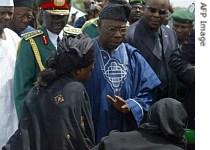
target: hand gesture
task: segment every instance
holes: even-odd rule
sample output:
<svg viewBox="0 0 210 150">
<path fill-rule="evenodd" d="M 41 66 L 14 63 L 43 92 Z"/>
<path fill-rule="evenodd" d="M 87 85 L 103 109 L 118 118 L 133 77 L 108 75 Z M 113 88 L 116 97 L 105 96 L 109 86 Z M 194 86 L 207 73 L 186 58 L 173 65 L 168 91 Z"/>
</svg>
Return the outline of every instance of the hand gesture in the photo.
<svg viewBox="0 0 210 150">
<path fill-rule="evenodd" d="M 126 114 L 130 112 L 130 109 L 129 109 L 127 104 L 125 100 L 119 96 L 115 96 L 113 97 L 109 95 L 107 95 L 107 98 L 115 108 L 119 111 L 124 114 Z"/>
</svg>

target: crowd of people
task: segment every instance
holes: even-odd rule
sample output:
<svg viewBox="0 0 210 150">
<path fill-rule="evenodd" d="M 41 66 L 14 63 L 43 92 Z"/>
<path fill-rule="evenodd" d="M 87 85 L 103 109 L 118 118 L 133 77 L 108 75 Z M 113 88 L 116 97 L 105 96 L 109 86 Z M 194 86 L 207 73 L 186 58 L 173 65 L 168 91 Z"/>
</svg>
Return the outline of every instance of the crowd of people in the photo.
<svg viewBox="0 0 210 150">
<path fill-rule="evenodd" d="M 5 0 L 0 2 L 0 62 L 1 66 L 0 83 L 0 149 L 5 150 L 121 150 L 195 150 L 194 134 L 195 128 L 195 46 L 194 13 L 186 8 L 174 9 L 169 0 L 84 0 L 85 15 L 78 18 L 74 15 L 69 16 L 72 7 L 71 0 Z"/>
</svg>

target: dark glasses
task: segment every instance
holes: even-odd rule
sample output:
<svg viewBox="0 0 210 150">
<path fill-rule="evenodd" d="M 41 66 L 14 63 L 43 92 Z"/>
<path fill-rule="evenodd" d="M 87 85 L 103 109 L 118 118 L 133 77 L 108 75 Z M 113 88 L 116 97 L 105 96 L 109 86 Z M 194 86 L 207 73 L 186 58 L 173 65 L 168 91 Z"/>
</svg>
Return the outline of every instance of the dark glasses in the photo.
<svg viewBox="0 0 210 150">
<path fill-rule="evenodd" d="M 163 9 L 159 9 L 148 6 L 144 6 L 152 13 L 154 13 L 158 12 L 160 16 L 164 16 L 168 14 L 168 11 Z"/>
</svg>

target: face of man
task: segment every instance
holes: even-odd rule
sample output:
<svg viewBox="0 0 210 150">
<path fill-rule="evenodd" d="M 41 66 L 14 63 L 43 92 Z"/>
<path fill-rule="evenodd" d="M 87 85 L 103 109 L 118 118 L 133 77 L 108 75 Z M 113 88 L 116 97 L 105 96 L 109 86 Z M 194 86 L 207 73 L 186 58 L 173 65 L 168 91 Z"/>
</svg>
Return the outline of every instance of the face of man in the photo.
<svg viewBox="0 0 210 150">
<path fill-rule="evenodd" d="M 103 48 L 110 50 L 112 50 L 116 48 L 123 40 L 126 32 L 126 22 L 123 21 L 111 20 L 106 19 L 108 20 L 103 19 L 105 20 L 101 20 L 99 24 L 100 32 L 100 40 L 102 44 Z"/>
<path fill-rule="evenodd" d="M 10 22 L 11 22 L 11 21 L 13 17 L 14 9 L 15 8 L 10 6 L 8 7 L 4 6 L 0 6 L 0 32 L 2 32 L 4 28 L 8 27 Z"/>
<path fill-rule="evenodd" d="M 192 31 L 193 29 L 193 24 L 191 23 L 182 23 L 174 21 L 173 22 L 173 28 L 177 35 L 178 41 L 182 43 L 183 42 L 184 42 Z"/>
<path fill-rule="evenodd" d="M 133 4 L 132 3 L 131 8 L 132 6 L 130 14 L 129 19 L 131 22 L 134 22 L 140 19 L 140 18 L 143 14 L 143 5 L 139 4 Z"/>
<path fill-rule="evenodd" d="M 65 26 L 67 22 L 68 18 L 69 15 L 57 15 L 51 14 L 45 11 L 43 13 L 43 25 L 45 25 L 48 30 L 53 33 L 58 34 L 61 32 L 61 31 Z"/>
<path fill-rule="evenodd" d="M 31 8 L 25 7 L 15 7 L 14 10 L 14 15 L 13 19 L 11 23 L 12 27 L 16 32 L 20 32 L 22 31 L 29 25 L 33 18 L 33 10 Z"/>
<path fill-rule="evenodd" d="M 150 28 L 154 30 L 158 30 L 158 29 L 163 23 L 167 17 L 168 13 L 169 5 L 169 1 L 167 0 L 148 0 L 146 3 L 144 10 L 144 13 L 143 17 L 145 21 L 149 26 Z"/>
</svg>

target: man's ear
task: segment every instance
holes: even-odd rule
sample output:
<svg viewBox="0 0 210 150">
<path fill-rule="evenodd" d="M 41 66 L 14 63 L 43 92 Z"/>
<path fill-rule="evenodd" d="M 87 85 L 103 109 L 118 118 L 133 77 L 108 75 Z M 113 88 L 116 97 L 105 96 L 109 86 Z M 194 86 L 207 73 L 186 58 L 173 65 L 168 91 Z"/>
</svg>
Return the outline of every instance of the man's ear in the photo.
<svg viewBox="0 0 210 150">
<path fill-rule="evenodd" d="M 82 69 L 83 68 L 79 69 L 78 69 L 72 72 L 73 75 L 76 76 L 77 76 L 81 73 Z"/>
</svg>

